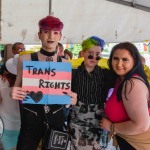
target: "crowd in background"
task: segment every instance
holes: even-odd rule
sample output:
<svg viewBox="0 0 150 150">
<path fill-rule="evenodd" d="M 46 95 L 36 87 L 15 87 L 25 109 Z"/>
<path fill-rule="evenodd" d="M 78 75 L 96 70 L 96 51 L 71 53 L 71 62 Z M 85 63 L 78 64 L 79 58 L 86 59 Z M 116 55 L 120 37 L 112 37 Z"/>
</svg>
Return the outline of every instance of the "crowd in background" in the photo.
<svg viewBox="0 0 150 150">
<path fill-rule="evenodd" d="M 72 85 L 71 92 L 66 94 L 71 97 L 71 106 L 68 110 L 69 105 L 62 107 L 62 105 L 42 105 L 22 104 L 21 101 L 29 94 L 27 89 L 23 89 L 21 85 L 22 81 L 22 65 L 24 60 L 35 61 L 47 61 L 47 58 L 51 58 L 51 61 L 58 62 L 67 62 L 72 60 L 73 56 L 72 52 L 64 48 L 60 41 L 62 34 L 63 24 L 59 18 L 48 16 L 39 21 L 39 30 L 38 34 L 42 44 L 40 51 L 19 56 L 19 54 L 25 51 L 25 47 L 23 43 L 19 42 L 13 44 L 10 58 L 5 62 L 5 52 L 1 51 L 0 85 L 0 117 L 2 118 L 4 125 L 4 131 L 1 140 L 4 150 L 36 150 L 45 133 L 46 129 L 43 111 L 48 114 L 48 120 L 51 124 L 51 128 L 63 130 L 63 124 L 66 120 L 66 114 L 67 114 L 68 129 L 71 137 L 70 148 L 72 150 L 102 150 L 107 148 L 103 147 L 100 142 L 102 131 L 105 130 L 109 132 L 114 141 L 117 141 L 116 147 L 119 145 L 120 150 L 127 150 L 141 149 L 148 150 L 150 146 L 150 123 L 149 119 L 150 109 L 150 83 L 149 68 L 144 64 L 145 60 L 140 54 L 136 46 L 129 42 L 122 42 L 115 45 L 112 49 L 107 62 L 110 69 L 100 67 L 98 63 L 105 45 L 105 41 L 99 37 L 95 36 L 91 36 L 82 41 L 82 49 L 79 53 L 79 59 L 83 57 L 83 60 L 78 67 L 72 69 Z M 64 109 L 68 111 L 70 113 L 64 113 Z"/>
</svg>

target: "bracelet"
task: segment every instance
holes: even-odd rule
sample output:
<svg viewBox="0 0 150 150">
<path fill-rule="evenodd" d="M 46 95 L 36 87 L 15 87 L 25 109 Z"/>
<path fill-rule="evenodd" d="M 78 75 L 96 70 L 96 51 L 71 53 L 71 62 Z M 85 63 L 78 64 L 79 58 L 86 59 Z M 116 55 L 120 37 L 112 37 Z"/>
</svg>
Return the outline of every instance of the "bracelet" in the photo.
<svg viewBox="0 0 150 150">
<path fill-rule="evenodd" d="M 110 127 L 110 131 L 112 132 L 112 136 L 116 134 L 115 130 L 114 126 L 115 128 L 115 123 L 112 123 Z"/>
</svg>

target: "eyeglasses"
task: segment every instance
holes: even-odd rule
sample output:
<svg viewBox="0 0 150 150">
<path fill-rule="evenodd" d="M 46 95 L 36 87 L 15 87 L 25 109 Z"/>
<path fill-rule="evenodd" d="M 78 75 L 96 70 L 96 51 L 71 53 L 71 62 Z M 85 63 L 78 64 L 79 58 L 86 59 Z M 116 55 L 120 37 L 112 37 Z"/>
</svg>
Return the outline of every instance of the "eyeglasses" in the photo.
<svg viewBox="0 0 150 150">
<path fill-rule="evenodd" d="M 94 57 L 95 56 L 89 55 L 88 54 L 88 59 L 93 59 Z M 101 58 L 102 57 L 98 56 L 94 58 L 97 60 L 100 60 Z"/>
</svg>

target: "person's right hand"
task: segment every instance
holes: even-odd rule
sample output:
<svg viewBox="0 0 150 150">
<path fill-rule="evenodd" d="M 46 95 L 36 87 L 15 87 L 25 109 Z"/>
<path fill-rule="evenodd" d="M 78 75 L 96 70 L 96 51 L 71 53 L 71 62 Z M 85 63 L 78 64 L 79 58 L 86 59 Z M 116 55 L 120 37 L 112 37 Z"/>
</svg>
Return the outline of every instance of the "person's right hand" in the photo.
<svg viewBox="0 0 150 150">
<path fill-rule="evenodd" d="M 20 87 L 13 87 L 12 90 L 11 95 L 12 99 L 17 100 L 22 100 L 26 97 L 27 93 L 27 90 Z"/>
</svg>

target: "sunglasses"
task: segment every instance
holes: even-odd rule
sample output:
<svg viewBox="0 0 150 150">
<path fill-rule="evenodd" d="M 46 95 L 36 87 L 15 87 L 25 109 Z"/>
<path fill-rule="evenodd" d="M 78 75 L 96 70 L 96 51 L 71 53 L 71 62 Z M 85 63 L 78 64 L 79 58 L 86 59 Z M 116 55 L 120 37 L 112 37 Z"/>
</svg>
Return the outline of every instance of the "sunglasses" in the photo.
<svg viewBox="0 0 150 150">
<path fill-rule="evenodd" d="M 88 54 L 88 59 L 93 59 L 94 57 L 95 56 L 89 55 Z M 99 56 L 98 56 L 94 59 L 99 60 L 102 58 Z"/>
</svg>

